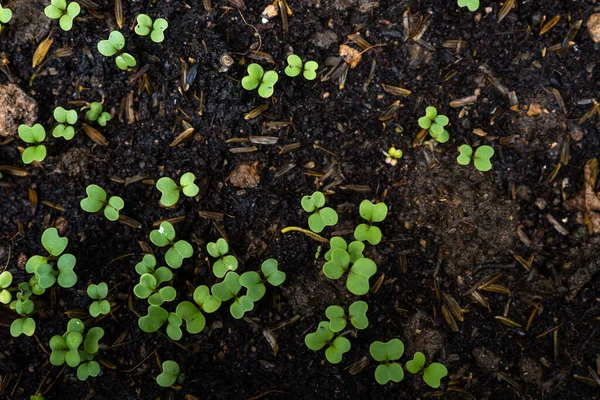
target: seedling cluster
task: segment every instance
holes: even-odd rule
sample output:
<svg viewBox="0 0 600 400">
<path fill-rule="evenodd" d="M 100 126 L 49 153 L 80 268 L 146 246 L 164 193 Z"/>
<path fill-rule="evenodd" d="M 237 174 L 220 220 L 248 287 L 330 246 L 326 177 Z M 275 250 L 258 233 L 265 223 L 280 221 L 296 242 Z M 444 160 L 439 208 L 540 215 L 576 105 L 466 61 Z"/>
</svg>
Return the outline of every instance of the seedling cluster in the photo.
<svg viewBox="0 0 600 400">
<path fill-rule="evenodd" d="M 86 113 L 86 117 L 89 121 L 96 122 L 103 127 L 107 125 L 107 122 L 111 120 L 111 114 L 103 111 L 103 105 L 98 102 L 92 102 L 90 105 L 90 109 Z"/>
<path fill-rule="evenodd" d="M 446 143 L 449 139 L 449 134 L 445 127 L 449 124 L 449 119 L 444 115 L 438 114 L 438 113 L 435 107 L 430 106 L 426 108 L 426 115 L 420 118 L 418 121 L 419 126 L 423 129 L 427 129 L 431 137 L 440 143 Z"/>
<path fill-rule="evenodd" d="M 397 149 L 393 146 L 391 147 L 390 147 L 388 151 L 383 153 L 386 157 L 385 162 L 391 166 L 395 166 L 400 158 L 402 158 L 403 154 L 402 150 Z"/>
<path fill-rule="evenodd" d="M 99 186 L 94 184 L 88 185 L 86 189 L 87 197 L 81 200 L 80 207 L 85 211 L 91 213 L 96 213 L 103 209 L 104 216 L 110 221 L 117 221 L 119 218 L 119 211 L 124 208 L 124 202 L 122 198 L 117 196 L 112 196 L 108 199 L 106 191 Z"/>
</svg>

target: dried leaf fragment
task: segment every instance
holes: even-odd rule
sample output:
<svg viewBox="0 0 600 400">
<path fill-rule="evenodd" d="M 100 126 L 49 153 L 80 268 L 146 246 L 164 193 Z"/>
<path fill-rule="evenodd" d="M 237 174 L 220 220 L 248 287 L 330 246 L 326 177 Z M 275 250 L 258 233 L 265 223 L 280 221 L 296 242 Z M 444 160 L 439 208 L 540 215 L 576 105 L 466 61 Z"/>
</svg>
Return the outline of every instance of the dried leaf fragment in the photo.
<svg viewBox="0 0 600 400">
<path fill-rule="evenodd" d="M 48 37 L 42 41 L 38 46 L 34 53 L 32 63 L 32 67 L 34 68 L 41 64 L 44 61 L 53 42 L 53 40 Z"/>
</svg>

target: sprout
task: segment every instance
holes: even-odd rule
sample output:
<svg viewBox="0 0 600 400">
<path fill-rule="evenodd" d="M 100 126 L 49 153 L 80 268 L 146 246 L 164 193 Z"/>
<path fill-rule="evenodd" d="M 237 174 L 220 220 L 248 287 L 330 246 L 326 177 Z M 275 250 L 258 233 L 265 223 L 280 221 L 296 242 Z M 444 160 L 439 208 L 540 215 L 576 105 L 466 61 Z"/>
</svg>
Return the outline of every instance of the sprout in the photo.
<svg viewBox="0 0 600 400">
<path fill-rule="evenodd" d="M 136 264 L 135 268 L 136 272 L 140 275 L 147 274 L 151 274 L 155 278 L 157 287 L 162 283 L 167 282 L 171 280 L 173 276 L 171 270 L 165 266 L 155 269 L 156 263 L 155 257 L 151 254 L 145 254 L 142 261 Z"/>
<path fill-rule="evenodd" d="M 369 224 L 362 224 L 358 225 L 354 232 L 355 239 L 359 241 L 367 241 L 372 245 L 376 245 L 380 243 L 382 236 L 381 229 L 371 224 L 375 222 L 382 222 L 387 217 L 388 208 L 385 203 L 379 203 L 375 205 L 368 200 L 363 200 L 360 205 L 359 210 L 361 217 L 369 222 Z"/>
<path fill-rule="evenodd" d="M 73 23 L 74 18 L 78 16 L 80 12 L 80 5 L 76 2 L 72 2 L 67 5 L 66 0 L 51 0 L 51 4 L 47 6 L 44 10 L 46 16 L 51 19 L 59 19 L 59 24 L 62 30 L 67 31 L 71 30 Z"/>
<path fill-rule="evenodd" d="M 438 115 L 436 108 L 430 106 L 426 108 L 426 115 L 420 118 L 418 121 L 419 126 L 424 129 L 428 129 L 431 137 L 437 141 L 441 143 L 446 143 L 449 139 L 449 134 L 445 127 L 450 123 L 447 117 L 443 115 Z"/>
<path fill-rule="evenodd" d="M 404 354 L 404 345 L 402 341 L 398 339 L 393 339 L 386 343 L 378 341 L 373 342 L 370 347 L 370 354 L 375 360 L 381 363 L 375 370 L 375 380 L 381 385 L 386 385 L 389 381 L 400 382 L 404 377 L 404 372 L 401 364 L 395 362 Z"/>
<path fill-rule="evenodd" d="M 331 260 L 324 264 L 323 268 L 323 272 L 328 278 L 336 280 L 341 278 L 348 271 L 348 275 L 346 285 L 349 291 L 356 295 L 363 295 L 369 292 L 369 280 L 377 271 L 377 266 L 371 259 L 365 258 L 361 258 L 355 261 L 350 269 L 351 258 L 348 252 L 340 248 L 334 248 L 330 255 Z"/>
<path fill-rule="evenodd" d="M 311 230 L 316 233 L 321 233 L 326 226 L 333 226 L 337 224 L 338 220 L 338 215 L 331 207 L 324 207 L 325 203 L 325 196 L 320 191 L 316 191 L 310 196 L 304 196 L 301 201 L 301 205 L 304 210 L 309 213 L 313 212 L 308 219 L 308 223 Z"/>
<path fill-rule="evenodd" d="M 278 75 L 276 71 L 269 71 L 265 73 L 263 68 L 259 65 L 255 63 L 251 63 L 247 69 L 248 75 L 243 78 L 241 83 L 243 88 L 249 91 L 256 89 L 258 86 L 258 93 L 260 97 L 267 98 L 271 97 L 274 91 L 274 86 L 278 80 Z"/>
<path fill-rule="evenodd" d="M 1 4 L 0 5 L 0 29 L 2 28 L 2 24 L 7 24 L 12 18 L 12 10 L 8 8 L 3 8 Z"/>
<path fill-rule="evenodd" d="M 368 318 L 365 316 L 368 309 L 367 303 L 363 301 L 357 301 L 350 305 L 349 310 L 349 315 L 346 316 L 343 308 L 335 305 L 329 306 L 326 310 L 326 316 L 330 319 L 329 328 L 334 332 L 340 332 L 346 327 L 348 319 L 354 327 L 358 329 L 366 329 L 368 326 Z"/>
<path fill-rule="evenodd" d="M 440 388 L 440 382 L 443 377 L 447 376 L 448 372 L 447 368 L 443 364 L 437 363 L 432 363 L 426 368 L 424 368 L 426 360 L 426 358 L 424 354 L 420 352 L 415 352 L 413 359 L 406 363 L 406 369 L 412 374 L 416 374 L 423 369 L 423 379 L 427 385 L 435 389 Z"/>
<path fill-rule="evenodd" d="M 175 269 L 181 267 L 183 260 L 192 256 L 193 254 L 193 248 L 187 241 L 181 240 L 174 242 L 175 236 L 175 230 L 172 224 L 165 221 L 160 226 L 158 230 L 152 230 L 149 236 L 152 243 L 159 247 L 169 247 L 165 255 L 165 260 L 168 266 Z"/>
<path fill-rule="evenodd" d="M 46 158 L 46 147 L 42 143 L 46 137 L 46 132 L 42 125 L 36 124 L 31 127 L 23 124 L 18 127 L 18 135 L 24 142 L 35 145 L 26 148 L 22 154 L 22 159 L 25 164 L 29 164 L 34 161 L 41 162 Z"/>
<path fill-rule="evenodd" d="M 87 289 L 87 293 L 89 297 L 96 300 L 90 305 L 89 310 L 90 315 L 95 318 L 102 314 L 108 314 L 111 308 L 109 302 L 105 299 L 108 293 L 108 285 L 104 282 L 102 282 L 97 285 L 93 284 L 90 284 Z"/>
<path fill-rule="evenodd" d="M 230 314 L 236 319 L 241 319 L 246 312 L 253 310 L 254 306 L 254 303 L 251 298 L 247 295 L 238 296 L 242 286 L 240 282 L 240 276 L 235 272 L 230 272 L 225 275 L 225 277 L 223 281 L 212 286 L 211 290 L 214 297 L 222 302 L 234 299 L 234 301 L 230 306 Z"/>
<path fill-rule="evenodd" d="M 309 61 L 304 64 L 299 56 L 292 54 L 287 57 L 288 66 L 285 69 L 285 74 L 291 77 L 295 77 L 302 73 L 305 79 L 310 80 L 314 80 L 316 77 L 316 71 L 319 66 L 317 62 L 313 61 Z"/>
<path fill-rule="evenodd" d="M 88 197 L 81 200 L 80 207 L 85 211 L 91 213 L 99 212 L 104 207 L 104 216 L 111 221 L 115 221 L 119 219 L 119 212 L 124 206 L 124 202 L 122 198 L 117 196 L 111 196 L 107 201 L 107 195 L 106 191 L 97 185 L 93 184 L 87 186 L 86 191 Z"/>
<path fill-rule="evenodd" d="M 349 246 L 343 238 L 339 237 L 332 237 L 330 241 L 330 250 L 325 253 L 324 257 L 327 261 L 331 260 L 333 251 L 338 248 L 348 252 L 350 258 L 350 262 L 353 263 L 362 258 L 364 258 L 363 253 L 365 247 L 364 243 L 359 241 L 355 241 L 351 242 Z"/>
<path fill-rule="evenodd" d="M 161 206 L 170 207 L 176 204 L 179 199 L 179 193 L 181 192 L 188 197 L 195 197 L 199 192 L 199 187 L 193 182 L 196 180 L 194 173 L 188 172 L 182 175 L 180 179 L 180 186 L 177 185 L 174 180 L 168 177 L 164 177 L 159 179 L 156 184 L 156 187 L 162 194 L 160 201 Z"/>
<path fill-rule="evenodd" d="M 325 321 L 321 321 L 318 326 L 317 330 L 314 332 L 306 335 L 305 339 L 305 343 L 308 348 L 314 351 L 318 351 L 328 345 L 329 347 L 325 350 L 326 359 L 332 364 L 337 364 L 341 362 L 344 353 L 348 352 L 351 348 L 351 344 L 349 340 L 342 336 L 337 336 L 334 340 L 335 333 L 330 328 L 330 323 Z"/>
<path fill-rule="evenodd" d="M 182 332 L 180 328 L 182 324 L 182 319 L 177 314 L 172 312 L 170 313 L 158 306 L 148 306 L 148 315 L 141 317 L 138 321 L 138 325 L 142 331 L 149 333 L 156 332 L 163 325 L 167 323 L 166 333 L 173 340 L 179 340 L 182 336 Z"/>
<path fill-rule="evenodd" d="M 268 283 L 274 286 L 279 286 L 285 281 L 286 277 L 285 272 L 278 270 L 278 261 L 272 258 L 271 258 L 264 261 L 261 266 L 261 270 Z"/>
<path fill-rule="evenodd" d="M 458 0 L 458 6 L 462 8 L 463 7 L 468 7 L 469 11 L 473 12 L 477 10 L 479 8 L 480 2 L 479 0 Z"/>
<path fill-rule="evenodd" d="M 17 337 L 24 333 L 27 336 L 31 336 L 34 334 L 36 327 L 36 322 L 28 316 L 34 313 L 35 306 L 33 301 L 29 299 L 30 293 L 25 295 L 21 294 L 18 298 L 10 303 L 10 308 L 12 309 L 21 316 L 13 321 L 10 327 L 10 333 L 13 337 Z"/>
<path fill-rule="evenodd" d="M 66 140 L 70 140 L 74 138 L 75 132 L 73 125 L 77 122 L 78 118 L 77 112 L 74 110 L 66 110 L 62 107 L 58 107 L 53 111 L 54 118 L 59 124 L 53 129 L 52 134 L 55 138 L 63 137 Z"/>
<path fill-rule="evenodd" d="M 100 53 L 106 57 L 110 57 L 120 52 L 125 47 L 125 37 L 118 31 L 112 31 L 109 35 L 108 40 L 102 40 L 97 44 L 97 48 Z M 115 62 L 118 67 L 122 70 L 127 70 L 128 67 L 134 67 L 137 63 L 134 57 L 124 51 L 116 57 Z"/>
<path fill-rule="evenodd" d="M 168 27 L 168 23 L 165 19 L 161 18 L 157 18 L 153 23 L 151 18 L 147 15 L 143 14 L 139 14 L 137 18 L 137 24 L 135 28 L 135 33 L 141 36 L 146 36 L 150 33 L 151 40 L 157 43 L 161 43 L 164 39 L 164 32 Z"/>
<path fill-rule="evenodd" d="M 216 243 L 212 242 L 208 243 L 206 248 L 209 254 L 214 258 L 218 259 L 213 265 L 213 274 L 218 278 L 223 278 L 227 272 L 231 271 L 235 271 L 238 267 L 238 262 L 235 256 L 226 254 L 229 252 L 229 247 L 227 242 L 224 238 L 219 238 Z"/>
<path fill-rule="evenodd" d="M 144 299 L 148 299 L 149 304 L 153 306 L 159 306 L 163 303 L 173 301 L 176 297 L 176 292 L 174 288 L 170 286 L 168 286 L 158 289 L 160 284 L 154 275 L 149 273 L 145 273 L 140 276 L 140 281 L 134 288 L 134 294 L 139 298 Z"/>
<path fill-rule="evenodd" d="M 176 362 L 171 360 L 167 360 L 162 363 L 162 373 L 156 377 L 156 382 L 162 387 L 169 387 L 174 384 L 179 376 L 180 372 L 180 367 Z"/>
<path fill-rule="evenodd" d="M 207 321 L 201 311 L 201 310 L 207 313 L 214 313 L 220 306 L 222 302 L 210 294 L 210 289 L 206 286 L 202 285 L 195 289 L 193 296 L 194 301 L 200 308 L 199 310 L 192 302 L 186 301 L 182 302 L 177 306 L 176 313 L 180 318 L 186 322 L 186 328 L 189 333 L 194 334 L 201 332 L 204 328 Z"/>
<path fill-rule="evenodd" d="M 101 103 L 97 102 L 93 102 L 90 105 L 90 109 L 86 113 L 86 118 L 90 121 L 95 121 L 101 126 L 106 126 L 108 121 L 110 121 L 112 117 L 110 113 L 106 112 L 103 112 L 103 107 Z"/>
<path fill-rule="evenodd" d="M 389 164 L 393 166 L 397 165 L 397 160 L 399 160 L 403 155 L 403 154 L 402 150 L 398 150 L 393 146 L 391 147 L 390 147 L 388 151 L 383 153 L 386 157 L 385 163 Z"/>
<path fill-rule="evenodd" d="M 9 304 L 12 300 L 12 296 L 11 292 L 7 289 L 11 284 L 13 280 L 12 274 L 8 271 L 3 271 L 0 275 L 0 303 L 5 304 Z"/>
<path fill-rule="evenodd" d="M 473 156 L 473 150 L 470 145 L 464 144 L 459 147 L 460 154 L 457 158 L 457 162 L 461 165 L 469 165 L 472 159 L 476 168 L 476 169 L 482 172 L 486 172 L 492 169 L 492 165 L 490 159 L 494 154 L 494 150 L 491 146 L 485 145 L 478 147 Z"/>
</svg>

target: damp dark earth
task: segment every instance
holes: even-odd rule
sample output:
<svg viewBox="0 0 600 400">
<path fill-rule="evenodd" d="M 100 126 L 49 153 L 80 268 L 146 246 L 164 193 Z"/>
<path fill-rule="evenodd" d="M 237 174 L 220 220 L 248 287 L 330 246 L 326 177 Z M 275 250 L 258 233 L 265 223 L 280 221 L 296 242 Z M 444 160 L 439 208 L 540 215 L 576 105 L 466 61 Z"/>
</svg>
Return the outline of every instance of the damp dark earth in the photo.
<svg viewBox="0 0 600 400">
<path fill-rule="evenodd" d="M 68 32 L 43 12 L 51 0 L 3 0 L 13 17 L 0 28 L 0 268 L 14 277 L 6 291 L 16 300 L 20 284 L 36 277 L 25 268 L 33 256 L 46 254 L 40 238 L 49 227 L 69 240 L 65 252 L 76 257 L 74 286 L 56 284 L 39 295 L 32 295 L 35 333 L 13 337 L 11 327 L 20 316 L 6 303 L 0 309 L 0 399 L 56 398 L 89 399 L 378 399 L 387 398 L 508 399 L 599 399 L 600 395 L 600 195 L 597 158 L 600 153 L 600 2 L 593 0 L 482 0 L 476 12 L 459 6 L 456 0 L 77 0 L 81 8 Z M 166 283 L 176 291 L 176 299 L 160 306 L 174 314 L 179 303 L 191 300 L 196 287 L 221 283 L 206 245 L 225 237 L 240 273 L 259 270 L 265 259 L 275 259 L 287 278 L 280 286 L 267 285 L 265 296 L 240 318 L 233 318 L 229 301 L 205 316 L 206 326 L 199 334 L 188 333 L 183 322 L 181 340 L 172 340 L 164 326 L 155 333 L 142 332 L 137 321 L 148 313 L 148 301 L 133 294 L 141 278 L 135 267 L 146 254 L 155 253 L 158 267 L 165 265 L 165 248 L 157 247 L 148 236 L 167 220 L 194 251 Z M 364 256 L 377 264 L 365 294 L 355 295 L 346 287 L 346 278 L 330 280 L 322 269 L 332 236 L 353 241 L 363 199 L 388 205 L 387 218 L 374 224 L 383 234 L 377 246 L 365 241 Z M 368 328 L 356 330 L 350 323 L 338 334 L 352 343 L 338 364 L 329 363 L 325 350 L 309 350 L 304 337 L 316 330 L 330 305 L 347 308 L 358 299 L 367 303 Z M 81 319 L 87 333 L 95 326 L 104 331 L 94 358 L 100 374 L 81 381 L 76 368 L 50 363 L 52 336 L 65 334 L 70 319 Z M 404 370 L 404 380 L 380 385 L 374 378 L 379 363 L 369 354 L 372 342 L 402 340 L 405 352 L 397 361 Z M 124 202 L 117 221 L 81 209 L 88 185 L 97 185 Z M 313 234 L 300 199 L 320 191 L 339 222 Z M 189 171 L 199 189 L 169 208 L 160 204 L 159 178 L 178 179 Z M 252 62 L 280 75 L 270 98 L 242 88 L 242 80 Z M 412 375 L 405 367 L 417 351 L 448 369 L 438 388 L 425 383 L 422 372 Z M 124 71 L 97 50 L 99 42 L 118 30 L 125 39 L 123 50 L 137 61 Z M 29 145 L 17 134 L 19 126 L 39 124 L 46 130 L 46 158 L 26 164 Z M 448 141 L 437 140 L 418 124 L 429 105 L 448 118 Z M 139 14 L 169 21 L 161 43 L 135 33 Z M 78 112 L 72 141 L 54 137 L 56 107 Z M 285 75 L 288 55 L 319 63 L 314 81 Z M 92 318 L 87 287 L 105 281 L 110 312 Z M 157 384 L 166 360 L 176 361 L 181 371 L 170 387 Z M 112 117 L 105 127 L 85 118 L 93 101 Z M 491 169 L 481 168 L 474 149 L 492 147 Z M 476 163 L 458 164 L 459 146 L 471 145 Z M 400 159 L 389 155 L 401 149 Z"/>
</svg>

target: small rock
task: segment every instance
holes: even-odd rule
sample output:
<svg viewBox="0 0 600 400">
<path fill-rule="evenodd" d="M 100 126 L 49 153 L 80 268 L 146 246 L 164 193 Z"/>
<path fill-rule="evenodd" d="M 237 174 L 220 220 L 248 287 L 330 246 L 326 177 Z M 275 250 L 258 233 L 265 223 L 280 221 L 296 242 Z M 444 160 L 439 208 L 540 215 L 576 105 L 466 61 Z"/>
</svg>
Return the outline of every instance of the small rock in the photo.
<svg viewBox="0 0 600 400">
<path fill-rule="evenodd" d="M 485 348 L 475 348 L 472 353 L 476 363 L 478 367 L 489 373 L 494 373 L 498 372 L 500 364 L 500 358 L 496 356 L 493 352 Z"/>
<path fill-rule="evenodd" d="M 45 0 L 29 0 L 27 1 L 18 1 L 14 10 L 14 15 L 13 20 L 10 25 L 15 29 L 14 39 L 18 43 L 38 44 L 49 33 L 52 20 L 46 17 L 44 13 L 44 9 L 49 2 Z"/>
<path fill-rule="evenodd" d="M 587 28 L 591 39 L 596 43 L 600 42 L 600 13 L 595 13 L 590 16 L 587 22 Z"/>
<path fill-rule="evenodd" d="M 524 358 L 519 361 L 519 365 L 521 374 L 521 379 L 526 383 L 533 383 L 539 385 L 541 385 L 543 378 L 543 371 L 540 364 L 536 361 L 530 358 Z"/>
<path fill-rule="evenodd" d="M 338 41 L 338 35 L 334 32 L 330 30 L 327 30 L 319 32 L 315 32 L 310 40 L 312 44 L 317 47 L 324 48 L 328 48 L 337 43 Z"/>
<path fill-rule="evenodd" d="M 260 181 L 260 176 L 258 173 L 257 166 L 258 162 L 250 164 L 250 163 L 240 165 L 234 170 L 230 173 L 229 179 L 232 185 L 236 187 L 243 188 L 255 188 L 259 185 Z"/>
<path fill-rule="evenodd" d="M 6 137 L 16 135 L 19 124 L 33 125 L 37 119 L 38 107 L 36 101 L 28 95 L 17 86 L 11 83 L 4 85 L 0 85 L 0 102 L 3 106 L 0 110 L 0 136 Z"/>
</svg>

